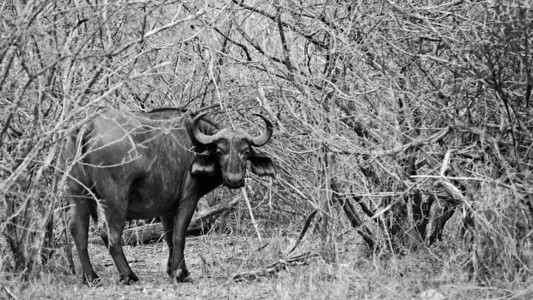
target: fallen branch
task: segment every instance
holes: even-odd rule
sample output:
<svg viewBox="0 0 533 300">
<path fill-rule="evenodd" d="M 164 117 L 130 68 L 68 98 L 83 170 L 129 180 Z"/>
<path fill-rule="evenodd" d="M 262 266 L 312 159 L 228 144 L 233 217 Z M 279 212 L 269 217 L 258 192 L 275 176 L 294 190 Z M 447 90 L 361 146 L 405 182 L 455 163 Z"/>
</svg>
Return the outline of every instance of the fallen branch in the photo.
<svg viewBox="0 0 533 300">
<path fill-rule="evenodd" d="M 226 284 L 235 281 L 250 281 L 257 280 L 261 277 L 267 277 L 272 276 L 280 271 L 285 269 L 290 266 L 302 265 L 306 264 L 307 260 L 316 257 L 320 256 L 316 253 L 307 252 L 303 254 L 285 259 L 281 259 L 269 265 L 262 269 L 253 271 L 249 271 L 231 275 Z"/>
<path fill-rule="evenodd" d="M 236 197 L 230 202 L 221 204 L 211 207 L 196 214 L 191 221 L 187 230 L 187 235 L 199 235 L 209 230 L 220 215 L 233 209 L 240 199 L 240 197 Z M 158 242 L 162 240 L 164 236 L 164 231 L 162 223 L 154 223 L 124 230 L 122 237 L 123 237 L 123 245 L 134 245 L 145 244 L 151 241 L 156 241 Z M 103 245 L 102 241 L 99 237 L 90 239 L 90 243 Z"/>
</svg>

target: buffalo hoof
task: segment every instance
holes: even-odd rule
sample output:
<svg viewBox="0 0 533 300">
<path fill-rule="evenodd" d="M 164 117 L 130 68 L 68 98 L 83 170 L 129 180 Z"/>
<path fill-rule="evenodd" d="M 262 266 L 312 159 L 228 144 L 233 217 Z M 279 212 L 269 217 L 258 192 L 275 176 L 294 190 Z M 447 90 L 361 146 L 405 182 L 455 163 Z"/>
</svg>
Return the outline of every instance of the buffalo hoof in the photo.
<svg viewBox="0 0 533 300">
<path fill-rule="evenodd" d="M 98 275 L 95 273 L 91 273 L 93 274 L 83 274 L 82 276 L 82 280 L 84 284 L 91 285 L 97 285 L 100 283 L 100 279 Z"/>
<path fill-rule="evenodd" d="M 192 282 L 189 271 L 185 269 L 178 269 L 176 272 L 176 277 L 175 275 L 176 282 L 180 283 L 191 282 Z"/>
<path fill-rule="evenodd" d="M 139 281 L 139 279 L 136 275 L 132 273 L 133 274 L 124 275 L 120 275 L 119 279 L 119 283 L 122 284 L 126 285 L 130 285 L 138 281 Z"/>
</svg>

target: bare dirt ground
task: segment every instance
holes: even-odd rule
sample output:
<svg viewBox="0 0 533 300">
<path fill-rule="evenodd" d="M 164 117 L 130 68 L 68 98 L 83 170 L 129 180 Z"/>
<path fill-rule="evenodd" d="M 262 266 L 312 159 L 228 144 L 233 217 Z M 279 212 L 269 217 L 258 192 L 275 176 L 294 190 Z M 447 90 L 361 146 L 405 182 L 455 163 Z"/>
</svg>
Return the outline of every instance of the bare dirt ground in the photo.
<svg viewBox="0 0 533 300">
<path fill-rule="evenodd" d="M 0 298 L 31 299 L 429 299 L 433 300 L 450 299 L 487 299 L 491 298 L 520 299 L 533 299 L 533 282 L 529 279 L 511 286 L 489 287 L 469 282 L 468 275 L 452 262 L 442 260 L 425 252 L 397 257 L 392 256 L 386 257 L 367 253 L 351 240 L 339 245 L 339 263 L 329 264 L 318 258 L 310 258 L 304 263 L 290 266 L 272 276 L 262 276 L 255 280 L 237 282 L 229 279 L 236 273 L 259 270 L 272 263 L 280 260 L 293 241 L 285 236 L 263 240 L 261 244 L 255 236 L 243 236 L 211 234 L 199 237 L 190 237 L 187 242 L 186 259 L 194 282 L 175 284 L 165 272 L 168 251 L 165 243 L 125 247 L 126 256 L 141 281 L 130 286 L 117 285 L 118 274 L 110 256 L 102 245 L 90 246 L 90 256 L 102 282 L 97 286 L 82 285 L 78 275 L 72 275 L 63 254 L 59 253 L 54 266 L 42 273 L 41 278 L 30 283 L 11 280 L 4 283 L 0 291 Z M 310 242 L 300 246 L 310 252 L 319 243 Z"/>
</svg>

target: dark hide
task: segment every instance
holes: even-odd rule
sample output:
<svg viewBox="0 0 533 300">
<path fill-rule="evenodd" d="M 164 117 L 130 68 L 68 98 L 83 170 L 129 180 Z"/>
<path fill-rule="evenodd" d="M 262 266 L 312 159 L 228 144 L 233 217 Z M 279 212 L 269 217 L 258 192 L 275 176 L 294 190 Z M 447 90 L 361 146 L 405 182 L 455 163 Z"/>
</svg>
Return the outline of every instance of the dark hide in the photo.
<svg viewBox="0 0 533 300">
<path fill-rule="evenodd" d="M 252 148 L 249 135 L 242 135 L 244 131 L 227 129 L 218 132 L 215 124 L 198 116 L 196 122 L 199 132 L 208 137 L 217 132 L 217 139 L 209 143 L 201 143 L 196 140 L 191 128 L 193 121 L 190 114 L 178 109 L 159 109 L 150 113 L 133 114 L 112 109 L 107 109 L 83 126 L 75 136 L 67 140 L 66 155 L 67 166 L 71 166 L 67 183 L 67 192 L 72 208 L 70 230 L 75 242 L 81 264 L 83 281 L 92 281 L 98 278 L 91 264 L 87 251 L 89 218 L 97 219 L 97 205 L 101 207 L 106 227 L 103 231 L 102 237 L 118 269 L 121 282 L 128 284 L 139 280 L 130 268 L 122 250 L 121 237 L 126 220 L 161 217 L 169 250 L 167 273 L 180 282 L 185 281 L 189 274 L 184 257 L 185 235 L 199 198 L 222 184 L 232 188 L 241 187 L 244 183 L 247 160 L 251 162 L 252 171 L 259 175 L 274 175 L 275 171 L 270 158 L 258 155 Z M 272 124 L 265 120 L 270 129 Z"/>
</svg>

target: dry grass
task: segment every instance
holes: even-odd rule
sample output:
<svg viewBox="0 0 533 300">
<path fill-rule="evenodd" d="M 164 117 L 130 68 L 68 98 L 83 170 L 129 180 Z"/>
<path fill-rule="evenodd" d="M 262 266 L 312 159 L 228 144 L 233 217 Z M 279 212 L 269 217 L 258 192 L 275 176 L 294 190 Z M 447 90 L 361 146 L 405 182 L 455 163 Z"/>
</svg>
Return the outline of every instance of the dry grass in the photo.
<svg viewBox="0 0 533 300">
<path fill-rule="evenodd" d="M 189 238 L 186 251 L 188 262 L 194 281 L 190 283 L 176 284 L 165 273 L 167 250 L 164 243 L 125 248 L 126 255 L 141 281 L 131 286 L 123 286 L 116 283 L 118 275 L 109 255 L 103 247 L 98 245 L 91 246 L 91 257 L 102 280 L 100 286 L 86 286 L 81 284 L 78 277 L 69 273 L 62 255 L 58 254 L 40 278 L 23 284 L 15 278 L 9 279 L 4 277 L 1 297 L 8 297 L 6 289 L 17 299 L 34 299 L 38 298 L 63 299 L 222 299 L 226 298 L 237 299 L 436 299 L 440 295 L 450 299 L 528 299 L 533 296 L 532 280 L 503 284 L 499 286 L 479 286 L 469 281 L 469 276 L 457 261 L 447 259 L 441 260 L 437 254 L 426 251 L 399 256 L 370 253 L 353 241 L 359 239 L 354 235 L 338 242 L 338 263 L 328 264 L 318 258 L 308 260 L 306 264 L 290 267 L 276 275 L 249 282 L 245 281 L 238 282 L 228 281 L 231 274 L 259 269 L 283 257 L 282 253 L 291 245 L 292 238 L 277 235 L 267 239 L 261 244 L 254 236 L 209 234 L 205 236 Z M 308 251 L 319 246 L 312 241 L 302 243 L 299 251 Z M 445 257 L 458 257 L 458 251 L 449 246 Z"/>
</svg>

